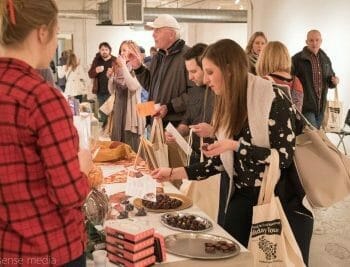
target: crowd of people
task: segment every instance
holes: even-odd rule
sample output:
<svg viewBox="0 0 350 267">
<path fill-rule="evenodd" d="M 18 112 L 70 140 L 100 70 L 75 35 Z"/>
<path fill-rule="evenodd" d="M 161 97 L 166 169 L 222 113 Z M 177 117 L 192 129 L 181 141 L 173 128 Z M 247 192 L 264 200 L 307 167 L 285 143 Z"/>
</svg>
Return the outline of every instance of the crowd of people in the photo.
<svg viewBox="0 0 350 267">
<path fill-rule="evenodd" d="M 245 50 L 232 39 L 223 39 L 211 44 L 199 43 L 189 47 L 180 35 L 180 25 L 174 17 L 163 13 L 145 27 L 152 31 L 155 45 L 150 56 L 145 58 L 143 48 L 129 39 L 121 43 L 117 56 L 113 56 L 110 44 L 102 42 L 88 72 L 84 71 L 74 51 L 63 51 L 57 70 L 58 78 L 56 87 L 82 102 L 89 78 L 93 80 L 92 93 L 96 94 L 100 107 L 113 95 L 114 102 L 111 114 L 99 113 L 102 128 L 110 127 L 110 140 L 125 142 L 137 151 L 141 137 L 145 134 L 147 124 L 151 124 L 155 117 L 162 119 L 164 126 L 171 122 L 184 137 L 193 132 L 193 152 L 188 167 L 163 167 L 153 170 L 152 176 L 159 181 L 203 180 L 217 173 L 221 174 L 219 201 L 218 223 L 244 246 L 248 245 L 253 208 L 256 204 L 267 159 L 274 148 L 279 152 L 281 174 L 292 167 L 296 136 L 301 133 L 302 122 L 296 113 L 297 109 L 317 128 L 321 127 L 325 108 L 328 89 L 336 87 L 339 81 L 332 67 L 331 60 L 321 48 L 322 38 L 319 30 L 310 30 L 306 36 L 306 46 L 292 58 L 286 46 L 280 41 L 269 42 L 264 32 L 257 32 L 252 35 Z M 87 175 L 93 166 L 89 151 L 80 150 L 77 132 L 73 124 L 72 114 L 62 93 L 39 74 L 48 67 L 57 47 L 58 11 L 55 0 L 41 1 L 24 0 L 25 6 L 19 1 L 0 1 L 0 52 L 0 113 L 0 234 L 1 238 L 0 258 L 13 257 L 30 258 L 50 255 L 61 266 L 85 266 L 85 243 L 82 205 L 88 193 Z M 297 177 L 282 175 L 276 190 L 304 259 L 307 265 L 313 226 L 313 215 L 302 203 L 304 193 Z M 136 113 L 136 105 L 141 103 L 143 91 L 147 91 L 146 100 L 158 103 L 159 107 L 154 117 L 142 118 Z M 174 137 L 165 131 L 166 142 L 174 143 Z"/>
</svg>

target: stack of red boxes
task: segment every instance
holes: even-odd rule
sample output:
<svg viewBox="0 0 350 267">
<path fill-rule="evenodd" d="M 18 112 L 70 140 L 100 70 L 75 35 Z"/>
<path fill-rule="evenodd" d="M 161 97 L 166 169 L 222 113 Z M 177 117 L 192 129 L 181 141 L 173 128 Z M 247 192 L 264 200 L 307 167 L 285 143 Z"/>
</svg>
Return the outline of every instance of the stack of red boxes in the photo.
<svg viewBox="0 0 350 267">
<path fill-rule="evenodd" d="M 139 223 L 128 221 L 127 223 L 123 223 L 119 221 L 108 221 L 105 226 L 106 240 L 106 247 L 108 254 L 109 261 L 110 261 L 118 265 L 129 267 L 139 267 L 148 266 L 154 264 L 156 260 L 155 251 L 155 233 L 154 228 L 150 228 Z M 165 252 L 163 248 L 163 256 Z"/>
</svg>

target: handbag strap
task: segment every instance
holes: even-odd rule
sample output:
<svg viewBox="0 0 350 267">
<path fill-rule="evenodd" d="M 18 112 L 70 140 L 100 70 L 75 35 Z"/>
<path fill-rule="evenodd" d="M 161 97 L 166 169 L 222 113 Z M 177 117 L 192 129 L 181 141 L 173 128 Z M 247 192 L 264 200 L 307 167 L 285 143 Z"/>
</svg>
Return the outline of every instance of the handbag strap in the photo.
<svg viewBox="0 0 350 267">
<path fill-rule="evenodd" d="M 298 115 L 299 115 L 302 120 L 308 127 L 312 129 L 317 130 L 317 128 L 312 125 L 308 120 L 301 112 L 301 111 L 298 110 L 296 106 L 291 100 L 285 93 L 282 89 L 278 88 L 279 92 L 285 96 Z"/>
<path fill-rule="evenodd" d="M 339 102 L 339 98 L 337 85 L 334 89 L 335 90 L 334 95 L 334 101 Z"/>
<path fill-rule="evenodd" d="M 141 135 L 140 140 L 137 153 L 134 161 L 133 168 L 134 169 L 136 169 L 137 162 L 140 156 L 143 144 L 143 138 Z"/>
<path fill-rule="evenodd" d="M 191 128 L 189 132 L 188 141 L 188 151 L 186 152 L 187 162 L 187 166 L 189 166 L 191 155 L 190 148 L 192 147 L 193 139 L 193 129 Z"/>
<path fill-rule="evenodd" d="M 154 118 L 153 121 L 150 138 L 151 143 L 152 142 L 154 142 L 156 138 L 159 138 L 159 141 L 164 144 L 165 143 L 164 132 L 162 120 L 161 118 Z"/>
<path fill-rule="evenodd" d="M 202 147 L 204 143 L 204 141 L 203 137 L 200 137 L 200 149 L 201 147 L 200 152 L 200 162 L 204 162 L 204 155 Z"/>
<path fill-rule="evenodd" d="M 271 149 L 271 153 L 270 155 L 266 160 L 267 163 L 265 169 L 259 194 L 258 201 L 258 205 L 263 205 L 261 204 L 269 203 L 274 195 L 274 190 L 278 181 L 280 177 L 280 173 L 281 173 L 279 165 L 279 155 L 276 149 Z"/>
</svg>

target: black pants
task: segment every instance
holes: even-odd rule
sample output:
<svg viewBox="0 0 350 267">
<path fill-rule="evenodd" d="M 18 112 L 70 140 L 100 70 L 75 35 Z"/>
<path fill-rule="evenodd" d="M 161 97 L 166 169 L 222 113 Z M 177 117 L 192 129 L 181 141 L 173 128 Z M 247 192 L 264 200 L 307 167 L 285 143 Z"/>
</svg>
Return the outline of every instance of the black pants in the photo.
<svg viewBox="0 0 350 267">
<path fill-rule="evenodd" d="M 220 181 L 219 206 L 217 223 L 222 227 L 224 228 L 225 220 L 225 208 L 228 196 L 230 183 L 229 182 L 230 179 L 227 173 L 225 172 L 221 172 Z"/>
<path fill-rule="evenodd" d="M 256 205 L 260 187 L 258 188 L 244 188 L 240 189 L 236 188 L 228 207 L 228 208 L 225 218 L 224 229 L 227 231 L 244 246 L 247 247 L 251 228 L 253 207 Z M 302 253 L 304 262 L 308 264 L 309 251 L 313 227 L 313 219 L 311 213 L 303 207 L 300 201 L 297 197 L 286 200 L 281 195 L 280 199 L 287 218 L 300 249 Z"/>
<path fill-rule="evenodd" d="M 83 95 L 78 95 L 74 96 L 74 98 L 79 100 L 79 103 L 82 103 L 83 101 Z"/>
<path fill-rule="evenodd" d="M 82 255 L 76 259 L 72 261 L 65 264 L 64 267 L 86 267 L 86 256 L 84 252 L 83 255 Z"/>
</svg>

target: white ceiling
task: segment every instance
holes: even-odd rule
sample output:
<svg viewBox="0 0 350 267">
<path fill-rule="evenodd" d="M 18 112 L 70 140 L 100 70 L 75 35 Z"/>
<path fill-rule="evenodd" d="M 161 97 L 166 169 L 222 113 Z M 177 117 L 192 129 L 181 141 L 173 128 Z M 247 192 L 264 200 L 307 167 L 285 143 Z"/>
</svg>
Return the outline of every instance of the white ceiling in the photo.
<svg viewBox="0 0 350 267">
<path fill-rule="evenodd" d="M 144 0 L 144 7 L 174 8 L 178 8 L 211 9 L 247 9 L 248 3 L 249 0 Z M 56 0 L 57 3 L 60 10 L 98 10 L 98 2 L 105 2 L 108 0 Z"/>
<path fill-rule="evenodd" d="M 189 8 L 214 9 L 246 9 L 247 4 L 247 0 L 217 0 L 219 1 L 211 0 L 145 0 L 145 6 L 147 7 L 151 7 L 174 8 Z"/>
</svg>

